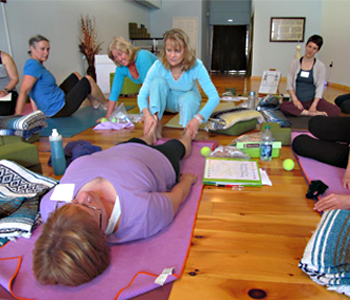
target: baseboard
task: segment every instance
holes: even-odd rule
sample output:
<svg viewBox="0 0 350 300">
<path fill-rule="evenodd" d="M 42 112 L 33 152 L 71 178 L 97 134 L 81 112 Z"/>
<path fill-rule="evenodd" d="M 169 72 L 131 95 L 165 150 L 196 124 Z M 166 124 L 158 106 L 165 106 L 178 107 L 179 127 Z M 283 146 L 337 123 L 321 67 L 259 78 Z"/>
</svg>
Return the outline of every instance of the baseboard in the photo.
<svg viewBox="0 0 350 300">
<path fill-rule="evenodd" d="M 327 85 L 330 86 L 331 86 L 335 88 L 342 89 L 348 91 L 350 91 L 350 86 L 348 86 L 336 83 L 328 82 L 327 81 Z"/>
</svg>

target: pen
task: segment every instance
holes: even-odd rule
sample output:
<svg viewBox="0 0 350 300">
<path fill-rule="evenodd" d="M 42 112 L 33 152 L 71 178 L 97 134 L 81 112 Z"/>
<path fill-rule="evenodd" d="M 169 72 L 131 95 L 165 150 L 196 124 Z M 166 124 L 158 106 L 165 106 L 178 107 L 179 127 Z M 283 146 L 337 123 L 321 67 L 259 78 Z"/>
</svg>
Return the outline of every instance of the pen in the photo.
<svg viewBox="0 0 350 300">
<path fill-rule="evenodd" d="M 234 185 L 220 184 L 216 184 L 217 187 L 234 188 L 233 187 L 241 188 L 244 186 L 238 185 Z"/>
</svg>

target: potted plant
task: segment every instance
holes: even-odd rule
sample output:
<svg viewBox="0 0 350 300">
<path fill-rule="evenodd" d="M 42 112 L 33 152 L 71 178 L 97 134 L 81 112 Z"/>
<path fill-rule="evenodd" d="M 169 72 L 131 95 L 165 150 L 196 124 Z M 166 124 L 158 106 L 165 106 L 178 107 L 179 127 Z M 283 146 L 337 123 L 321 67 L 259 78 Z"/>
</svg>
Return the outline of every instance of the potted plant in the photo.
<svg viewBox="0 0 350 300">
<path fill-rule="evenodd" d="M 90 75 L 96 82 L 96 72 L 94 62 L 95 64 L 95 54 L 99 53 L 101 49 L 100 47 L 102 43 L 98 43 L 97 38 L 97 34 L 95 28 L 95 18 L 91 19 L 88 14 L 85 18 L 81 15 L 81 21 L 82 37 L 78 40 L 80 40 L 79 48 L 81 53 L 84 54 L 87 60 L 88 64 L 87 74 Z"/>
</svg>

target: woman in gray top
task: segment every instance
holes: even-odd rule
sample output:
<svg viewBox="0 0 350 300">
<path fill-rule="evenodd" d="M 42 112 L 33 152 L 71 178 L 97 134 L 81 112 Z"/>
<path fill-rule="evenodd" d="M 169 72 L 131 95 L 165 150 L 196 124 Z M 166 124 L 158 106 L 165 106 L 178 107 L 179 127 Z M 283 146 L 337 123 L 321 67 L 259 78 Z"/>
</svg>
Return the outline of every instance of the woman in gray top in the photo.
<svg viewBox="0 0 350 300">
<path fill-rule="evenodd" d="M 313 35 L 307 40 L 305 55 L 299 59 L 294 59 L 290 64 L 287 76 L 287 90 L 290 95 L 291 101 L 282 103 L 280 107 L 281 111 L 287 115 L 302 116 L 313 116 L 317 115 L 332 116 L 339 116 L 340 109 L 326 100 L 322 97 L 326 78 L 326 67 L 321 61 L 315 58 L 316 53 L 319 51 L 323 44 L 323 38 L 318 35 Z"/>
<path fill-rule="evenodd" d="M 4 52 L 0 51 L 0 97 L 4 97 L 11 93 L 11 99 L 8 101 L 0 101 L 0 116 L 12 115 L 14 114 L 18 95 L 15 87 L 19 81 L 17 69 L 15 63 L 10 55 Z"/>
</svg>

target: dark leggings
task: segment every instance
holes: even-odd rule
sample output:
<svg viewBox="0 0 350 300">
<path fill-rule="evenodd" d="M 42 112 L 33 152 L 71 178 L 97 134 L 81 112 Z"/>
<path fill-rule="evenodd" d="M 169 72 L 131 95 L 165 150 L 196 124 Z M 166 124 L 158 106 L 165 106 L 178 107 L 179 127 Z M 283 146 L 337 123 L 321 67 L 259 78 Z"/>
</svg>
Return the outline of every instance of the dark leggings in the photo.
<svg viewBox="0 0 350 300">
<path fill-rule="evenodd" d="M 176 174 L 177 179 L 180 173 L 180 160 L 185 156 L 186 150 L 185 146 L 178 140 L 174 139 L 169 140 L 162 144 L 158 145 L 149 145 L 144 141 L 138 138 L 132 138 L 125 142 L 123 143 L 137 143 L 145 145 L 155 149 L 159 151 L 165 155 L 168 159 L 172 165 L 174 169 Z"/>
<path fill-rule="evenodd" d="M 311 158 L 330 165 L 342 168 L 346 168 L 348 163 L 350 138 L 350 117 L 337 117 L 315 116 L 310 119 L 308 126 L 310 133 L 318 139 L 316 139 L 307 135 L 300 135 L 293 140 L 292 147 L 293 149 L 298 155 Z"/>
<path fill-rule="evenodd" d="M 62 109 L 50 118 L 66 117 L 72 115 L 76 111 L 91 92 L 91 88 L 89 80 L 84 76 L 80 81 L 74 73 L 72 73 L 63 81 L 60 87 L 65 94 L 65 104 Z"/>
<path fill-rule="evenodd" d="M 350 94 L 345 94 L 337 97 L 334 101 L 336 105 L 340 107 L 340 108 L 343 113 L 350 114 Z"/>
</svg>

